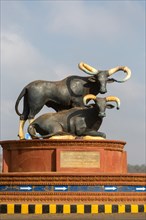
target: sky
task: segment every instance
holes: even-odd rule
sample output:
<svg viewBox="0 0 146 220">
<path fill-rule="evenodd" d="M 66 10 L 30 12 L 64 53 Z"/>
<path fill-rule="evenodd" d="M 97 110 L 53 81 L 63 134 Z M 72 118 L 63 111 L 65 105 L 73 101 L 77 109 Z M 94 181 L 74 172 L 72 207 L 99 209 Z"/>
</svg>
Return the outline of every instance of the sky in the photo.
<svg viewBox="0 0 146 220">
<path fill-rule="evenodd" d="M 0 140 L 17 140 L 19 117 L 15 111 L 15 102 L 19 94 L 25 85 L 33 81 L 39 79 L 51 81 L 58 81 L 70 75 L 88 76 L 78 68 L 78 63 L 82 61 L 100 70 L 106 70 L 118 66 L 128 66 L 131 70 L 132 74 L 130 79 L 124 83 L 112 83 L 107 85 L 108 92 L 98 97 L 105 97 L 110 95 L 120 97 L 121 105 L 120 110 L 108 110 L 99 131 L 105 132 L 108 140 L 120 140 L 126 142 L 125 148 L 129 164 L 144 164 L 146 160 L 145 153 L 145 68 L 146 53 L 145 40 L 145 16 L 146 12 L 145 8 L 146 4 L 144 0 L 119 1 L 77 0 L 72 1 L 62 0 L 55 1 L 43 0 L 23 0 L 19 1 L 11 0 L 1 0 L 1 27 L 0 25 L 1 40 L 0 77 L 1 75 L 0 124 Z M 54 111 L 50 108 L 44 107 L 36 117 L 44 113 Z M 117 79 L 122 79 L 125 75 L 120 71 L 113 76 Z M 19 109 L 22 110 L 22 102 Z M 26 124 L 25 131 L 26 131 L 28 124 Z"/>
</svg>

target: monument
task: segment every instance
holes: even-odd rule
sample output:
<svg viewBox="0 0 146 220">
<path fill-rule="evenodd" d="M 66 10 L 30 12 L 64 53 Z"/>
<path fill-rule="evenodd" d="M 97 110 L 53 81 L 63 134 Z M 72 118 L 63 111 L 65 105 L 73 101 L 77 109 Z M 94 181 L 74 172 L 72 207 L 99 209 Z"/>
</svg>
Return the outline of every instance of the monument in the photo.
<svg viewBox="0 0 146 220">
<path fill-rule="evenodd" d="M 18 136 L 20 140 L 6 140 L 0 142 L 3 149 L 3 163 L 0 186 L 0 204 L 2 214 L 48 214 L 59 213 L 70 214 L 75 213 L 79 214 L 88 213 L 96 214 L 101 213 L 124 213 L 128 212 L 133 213 L 146 212 L 146 206 L 145 202 L 146 196 L 146 174 L 127 174 L 127 155 L 124 149 L 126 142 L 117 140 L 108 140 L 105 133 L 100 131 L 100 127 L 106 114 L 106 108 L 111 109 L 115 107 L 120 108 L 120 99 L 115 96 L 108 96 L 102 97 L 98 94 L 105 94 L 107 91 L 107 82 L 126 82 L 131 76 L 131 70 L 125 66 L 120 66 L 107 70 L 98 70 L 85 63 L 81 62 L 78 67 L 89 75 L 85 77 L 75 76 L 70 76 L 60 81 L 45 81 L 41 80 L 32 82 L 25 86 L 18 97 L 15 106 L 16 112 L 20 117 Z M 57 112 L 44 114 L 35 119 L 34 118 L 44 105 L 52 108 Z M 109 77 L 119 71 L 123 71 L 126 75 L 123 80 L 117 80 Z M 25 139 L 24 128 L 26 120 L 29 120 L 28 133 L 28 139 Z M 19 101 L 24 98 L 23 112 L 19 113 Z"/>
</svg>

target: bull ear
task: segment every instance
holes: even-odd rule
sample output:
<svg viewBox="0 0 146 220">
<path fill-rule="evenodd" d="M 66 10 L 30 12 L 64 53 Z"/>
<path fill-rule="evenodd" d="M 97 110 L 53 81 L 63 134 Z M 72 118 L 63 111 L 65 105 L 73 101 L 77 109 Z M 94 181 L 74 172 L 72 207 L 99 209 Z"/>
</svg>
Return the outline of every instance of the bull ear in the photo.
<svg viewBox="0 0 146 220">
<path fill-rule="evenodd" d="M 89 81 L 92 82 L 96 82 L 96 78 L 93 76 L 94 77 L 89 77 Z"/>
<path fill-rule="evenodd" d="M 116 81 L 114 78 L 108 78 L 107 83 L 112 83 Z"/>
<path fill-rule="evenodd" d="M 115 107 L 115 106 L 111 104 L 107 104 L 106 107 L 106 108 L 111 109 Z"/>
</svg>

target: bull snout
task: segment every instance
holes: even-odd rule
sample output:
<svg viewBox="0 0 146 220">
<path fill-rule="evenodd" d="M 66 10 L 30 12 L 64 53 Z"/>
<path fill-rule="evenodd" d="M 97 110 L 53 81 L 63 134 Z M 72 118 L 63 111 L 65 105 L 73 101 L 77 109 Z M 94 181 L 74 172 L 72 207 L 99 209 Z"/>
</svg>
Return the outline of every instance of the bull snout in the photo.
<svg viewBox="0 0 146 220">
<path fill-rule="evenodd" d="M 100 93 L 102 94 L 107 93 L 106 84 L 101 84 L 100 89 Z"/>
<path fill-rule="evenodd" d="M 100 93 L 103 94 L 107 93 L 107 90 L 105 89 L 100 89 Z"/>
<path fill-rule="evenodd" d="M 103 94 L 107 92 L 107 88 L 106 87 L 108 79 L 108 76 L 106 72 L 102 71 L 97 75 L 97 79 L 99 83 L 99 90 L 101 94 Z"/>
<path fill-rule="evenodd" d="M 106 113 L 105 112 L 101 112 L 97 115 L 102 118 L 106 116 Z"/>
</svg>

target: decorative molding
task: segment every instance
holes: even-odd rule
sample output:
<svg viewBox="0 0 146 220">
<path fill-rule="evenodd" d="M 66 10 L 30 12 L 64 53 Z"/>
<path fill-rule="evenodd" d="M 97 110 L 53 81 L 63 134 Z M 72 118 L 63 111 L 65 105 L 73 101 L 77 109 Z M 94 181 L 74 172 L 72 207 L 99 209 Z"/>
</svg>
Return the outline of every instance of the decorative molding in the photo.
<svg viewBox="0 0 146 220">
<path fill-rule="evenodd" d="M 109 150 L 123 151 L 124 145 L 127 143 L 123 141 L 113 140 L 84 140 L 80 139 L 70 140 L 59 140 L 43 139 L 41 140 L 14 140 L 4 141 L 0 141 L 0 145 L 6 150 L 15 150 L 21 147 L 21 149 L 25 149 L 31 146 L 31 149 L 46 149 L 52 147 L 52 148 L 55 146 L 62 147 L 62 146 L 66 148 L 74 146 L 81 146 L 85 147 L 85 145 L 91 147 L 91 146 L 94 147 L 95 146 L 97 148 L 103 148 Z"/>
<path fill-rule="evenodd" d="M 86 193 L 82 192 L 65 193 L 61 192 L 62 193 L 56 192 L 43 192 L 39 193 L 35 192 L 8 192 L 2 192 L 4 193 L 0 193 L 0 203 L 9 202 L 14 202 L 15 204 L 18 202 L 48 202 L 46 203 L 55 202 L 69 202 L 73 203 L 74 202 L 78 202 L 82 201 L 83 202 L 104 203 L 108 202 L 113 203 L 118 203 L 122 202 L 126 204 L 130 202 L 143 203 L 146 201 L 146 194 L 144 193 L 95 193 L 91 192 Z"/>
<path fill-rule="evenodd" d="M 1 173 L 0 176 L 0 185 L 25 185 L 29 184 L 38 185 L 47 185 L 48 183 L 51 185 L 65 185 L 63 184 L 70 185 L 77 185 L 75 184 L 82 185 L 86 185 L 93 186 L 98 184 L 99 185 L 128 185 L 145 185 L 146 181 L 146 174 L 126 174 L 120 175 L 122 174 L 117 175 L 113 174 L 97 174 L 77 173 L 55 173 L 57 172 L 43 173 L 39 172 L 39 173 L 27 173 L 22 172 L 24 173 Z"/>
</svg>

